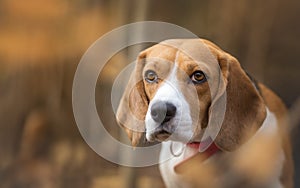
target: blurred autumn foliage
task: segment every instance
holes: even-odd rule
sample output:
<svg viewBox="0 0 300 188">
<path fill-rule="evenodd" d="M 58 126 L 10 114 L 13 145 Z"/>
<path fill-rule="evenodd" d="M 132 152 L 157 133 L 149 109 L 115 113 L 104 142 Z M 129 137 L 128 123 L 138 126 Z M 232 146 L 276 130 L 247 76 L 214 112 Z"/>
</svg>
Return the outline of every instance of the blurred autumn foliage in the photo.
<svg viewBox="0 0 300 188">
<path fill-rule="evenodd" d="M 87 4 L 82 1 L 43 1 L 33 0 L 27 1 L 3 0 L 1 3 L 2 11 L 0 40 L 2 41 L 0 47 L 2 60 L 6 62 L 9 61 L 11 66 L 16 64 L 18 66 L 25 62 L 38 63 L 57 58 L 69 58 L 74 57 L 74 54 L 81 54 L 92 43 L 108 29 L 109 17 L 103 15 L 103 11 L 100 6 L 94 6 L 83 8 L 78 8 Z"/>
<path fill-rule="evenodd" d="M 200 37 L 208 38 L 216 43 L 238 58 L 244 67 L 259 80 L 265 83 L 278 93 L 293 111 L 294 116 L 299 116 L 299 108 L 293 106 L 299 96 L 300 86 L 297 82 L 299 75 L 298 71 L 300 67 L 298 60 L 300 45 L 299 33 L 300 27 L 298 23 L 299 16 L 300 1 L 294 0 L 238 1 L 230 0 L 226 1 L 210 0 L 192 0 L 188 2 L 177 0 L 153 1 L 125 0 L 98 0 L 29 0 L 25 1 L 15 0 L 0 0 L 0 138 L 0 187 L 124 187 L 127 180 L 122 177 L 123 172 L 118 165 L 107 162 L 92 151 L 82 139 L 75 124 L 72 111 L 72 82 L 76 67 L 82 55 L 92 43 L 105 33 L 116 27 L 135 21 L 154 20 L 170 22 L 189 29 Z M 114 56 L 102 72 L 96 89 L 99 114 L 105 117 L 104 121 L 108 129 L 115 138 L 119 136 L 119 128 L 115 123 L 109 97 L 112 83 L 115 77 L 127 63 L 126 58 L 126 53 L 121 53 Z M 164 187 L 156 166 L 136 169 L 138 187 Z M 294 137 L 296 168 L 300 169 L 299 155 L 299 127 L 293 129 Z M 298 184 L 300 186 L 299 178 L 295 178 Z"/>
</svg>

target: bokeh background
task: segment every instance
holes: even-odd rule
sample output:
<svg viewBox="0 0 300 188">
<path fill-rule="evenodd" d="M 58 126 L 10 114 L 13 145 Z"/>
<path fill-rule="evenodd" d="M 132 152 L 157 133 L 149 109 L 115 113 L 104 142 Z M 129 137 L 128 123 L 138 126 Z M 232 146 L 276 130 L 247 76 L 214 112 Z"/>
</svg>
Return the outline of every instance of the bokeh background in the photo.
<svg viewBox="0 0 300 188">
<path fill-rule="evenodd" d="M 74 73 L 82 55 L 93 42 L 107 32 L 121 25 L 138 21 L 150 20 L 170 22 L 188 29 L 199 36 L 213 41 L 239 59 L 244 68 L 251 74 L 274 90 L 284 101 L 290 109 L 292 120 L 291 129 L 296 170 L 295 181 L 296 187 L 300 187 L 300 130 L 299 126 L 300 104 L 299 64 L 300 44 L 300 0 L 252 0 L 247 1 L 191 0 L 187 1 L 175 0 L 65 0 L 29 0 L 25 1 L 15 0 L 0 0 L 0 187 L 10 188 L 37 187 L 92 187 L 164 187 L 157 166 L 141 168 L 126 168 L 106 161 L 89 148 L 80 135 L 74 120 L 72 109 L 72 84 Z M 127 56 L 130 50 L 124 50 L 114 56 L 101 73 L 96 90 L 98 111 L 107 129 L 114 137 L 120 137 L 121 130 L 115 121 L 110 102 L 111 86 L 116 76 L 128 63 Z"/>
</svg>

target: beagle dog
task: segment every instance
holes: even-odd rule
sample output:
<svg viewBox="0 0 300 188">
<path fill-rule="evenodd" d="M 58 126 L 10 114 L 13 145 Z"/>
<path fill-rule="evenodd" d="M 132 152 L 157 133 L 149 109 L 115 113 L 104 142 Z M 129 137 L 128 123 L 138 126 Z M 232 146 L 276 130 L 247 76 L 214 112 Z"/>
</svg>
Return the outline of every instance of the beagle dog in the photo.
<svg viewBox="0 0 300 188">
<path fill-rule="evenodd" d="M 164 181 L 167 187 L 217 187 L 293 187 L 293 165 L 288 130 L 287 110 L 280 98 L 264 85 L 256 81 L 242 69 L 237 59 L 225 52 L 216 45 L 206 39 L 171 39 L 159 43 L 141 52 L 138 57 L 135 68 L 131 76 L 119 105 L 116 117 L 119 124 L 124 128 L 130 139 L 133 146 L 137 146 L 144 134 L 148 142 L 158 141 L 162 143 L 160 158 L 160 170 Z M 201 181 L 207 181 L 209 184 L 202 184 Z"/>
</svg>

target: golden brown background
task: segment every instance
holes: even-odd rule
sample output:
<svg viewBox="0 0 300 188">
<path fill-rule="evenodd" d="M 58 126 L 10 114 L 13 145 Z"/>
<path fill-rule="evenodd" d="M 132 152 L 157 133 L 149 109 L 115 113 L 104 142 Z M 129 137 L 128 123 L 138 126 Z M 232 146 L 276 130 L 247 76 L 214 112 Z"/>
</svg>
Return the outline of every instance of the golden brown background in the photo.
<svg viewBox="0 0 300 188">
<path fill-rule="evenodd" d="M 199 36 L 213 41 L 238 58 L 245 69 L 251 74 L 277 92 L 291 110 L 293 126 L 291 129 L 294 147 L 294 154 L 296 169 L 295 187 L 300 187 L 300 150 L 299 127 L 300 101 L 299 96 L 300 86 L 299 82 L 300 26 L 300 0 L 252 0 L 244 1 L 228 0 L 224 1 L 214 0 L 191 0 L 187 1 L 177 0 L 98 0 L 0 0 L 0 187 L 18 188 L 29 187 L 131 187 L 163 187 L 157 167 L 131 169 L 113 164 L 103 159 L 90 149 L 81 137 L 74 121 L 72 110 L 72 83 L 77 64 L 85 51 L 93 42 L 105 33 L 121 25 L 137 21 L 152 20 L 169 22 L 186 28 Z M 107 64 L 100 77 L 97 89 L 97 98 L 98 110 L 107 128 L 115 137 L 119 137 L 120 129 L 115 123 L 110 102 L 110 92 L 113 79 L 126 64 L 126 53 L 119 53 Z"/>
</svg>

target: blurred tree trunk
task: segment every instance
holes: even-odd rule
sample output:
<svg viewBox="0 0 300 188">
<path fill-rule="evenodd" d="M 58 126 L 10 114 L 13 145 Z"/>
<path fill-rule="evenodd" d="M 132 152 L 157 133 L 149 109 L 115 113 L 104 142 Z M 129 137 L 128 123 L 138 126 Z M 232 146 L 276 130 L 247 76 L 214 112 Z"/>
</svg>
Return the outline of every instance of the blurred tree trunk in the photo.
<svg viewBox="0 0 300 188">
<path fill-rule="evenodd" d="M 267 59 L 267 55 L 270 45 L 271 35 L 270 35 L 276 13 L 277 13 L 279 1 L 277 0 L 269 0 L 265 1 L 252 1 L 253 5 L 254 5 L 253 9 L 248 9 L 248 11 L 253 11 L 255 14 L 250 18 L 249 22 L 249 36 L 247 41 L 248 47 L 247 53 L 246 55 L 245 66 L 250 72 L 254 73 L 258 80 L 263 81 L 264 77 L 264 70 Z M 268 7 L 268 12 L 266 12 L 266 7 Z M 259 29 L 257 26 L 260 25 Z"/>
<path fill-rule="evenodd" d="M 148 0 L 124 0 L 120 1 L 118 9 L 119 9 L 120 22 L 121 24 L 128 23 L 145 20 L 146 18 L 147 12 L 147 8 Z M 136 171 L 136 168 L 130 167 L 121 167 L 121 168 L 120 172 L 124 182 L 124 188 L 134 188 L 138 187 L 137 185 L 138 175 Z M 133 163 L 134 157 L 131 152 L 125 152 L 121 154 L 121 159 L 124 163 L 125 160 L 128 163 Z M 137 48 L 134 47 L 127 51 L 127 57 L 131 57 L 136 56 L 141 49 L 141 46 L 137 46 Z M 138 39 L 143 36 L 143 31 L 135 31 L 139 34 L 133 36 L 131 32 L 127 34 L 128 38 L 128 41 L 132 38 Z M 128 142 L 128 139 L 124 132 L 120 134 L 122 142 L 124 143 Z M 128 61 L 131 58 L 127 58 Z M 128 11 L 132 10 L 132 12 Z M 111 7 L 114 8 L 116 7 Z"/>
</svg>

